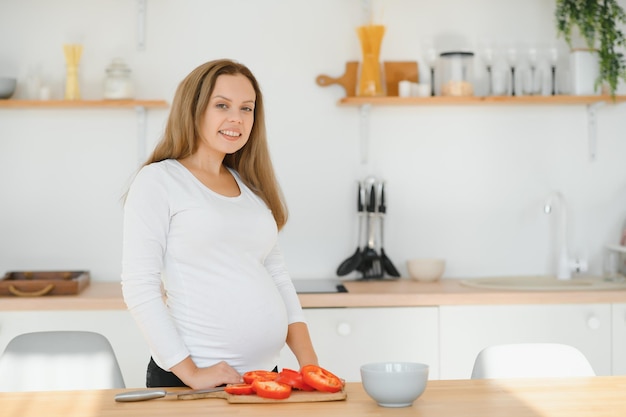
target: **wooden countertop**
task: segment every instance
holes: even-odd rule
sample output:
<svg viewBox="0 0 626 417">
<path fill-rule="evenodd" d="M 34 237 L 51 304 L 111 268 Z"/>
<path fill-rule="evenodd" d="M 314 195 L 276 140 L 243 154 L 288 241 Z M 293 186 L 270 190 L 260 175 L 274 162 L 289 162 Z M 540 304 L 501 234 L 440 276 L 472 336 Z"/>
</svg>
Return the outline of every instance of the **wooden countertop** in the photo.
<svg viewBox="0 0 626 417">
<path fill-rule="evenodd" d="M 605 303 L 626 302 L 626 290 L 596 291 L 514 291 L 483 289 L 479 289 L 463 285 L 460 279 L 444 279 L 431 283 L 425 283 L 403 278 L 398 280 L 370 281 L 347 281 L 343 284 L 349 292 L 334 294 L 299 294 L 303 307 L 375 307 L 420 306 L 505 304 L 530 304 Z"/>
<path fill-rule="evenodd" d="M 161 399 L 132 403 L 115 403 L 114 394 L 125 390 L 67 391 L 35 392 L 0 392 L 0 407 L 3 417 L 113 417 L 117 416 L 132 417 L 184 416 L 193 417 L 243 415 L 253 417 L 299 416 L 303 417 L 386 416 L 454 417 L 463 416 L 501 417 L 622 417 L 626 414 L 626 376 L 542 379 L 494 380 L 430 380 L 425 391 L 409 408 L 386 408 L 378 406 L 363 390 L 361 383 L 346 383 L 347 400 L 342 401 L 303 403 L 230 404 L 223 399 L 173 400 Z"/>
<path fill-rule="evenodd" d="M 45 310 L 119 310 L 127 308 L 122 297 L 120 282 L 97 282 L 91 281 L 89 285 L 80 293 L 76 295 L 58 296 L 24 297 L 18 297 L 12 296 L 0 297 L 0 311 L 22 311 Z"/>
<path fill-rule="evenodd" d="M 514 291 L 479 289 L 462 285 L 459 279 L 446 279 L 433 283 L 423 283 L 403 278 L 398 280 L 370 281 L 343 281 L 348 293 L 318 294 L 298 294 L 304 308 L 361 307 L 380 307 L 466 305 L 531 304 L 566 304 L 617 303 L 626 302 L 626 290 L 572 291 Z M 0 311 L 55 310 L 112 310 L 127 309 L 121 294 L 121 286 L 119 282 L 106 282 L 92 281 L 89 286 L 78 295 L 64 296 L 20 297 L 9 296 L 0 298 Z"/>
</svg>

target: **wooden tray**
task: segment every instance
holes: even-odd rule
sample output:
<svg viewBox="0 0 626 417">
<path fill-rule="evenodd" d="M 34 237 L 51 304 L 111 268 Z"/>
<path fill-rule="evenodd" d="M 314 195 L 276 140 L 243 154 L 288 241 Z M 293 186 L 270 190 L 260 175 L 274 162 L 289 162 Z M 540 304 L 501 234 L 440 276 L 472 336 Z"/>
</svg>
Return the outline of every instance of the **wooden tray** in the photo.
<svg viewBox="0 0 626 417">
<path fill-rule="evenodd" d="M 49 295 L 74 295 L 79 293 L 90 283 L 90 276 L 89 271 L 15 271 L 6 273 L 0 282 L 0 296 L 10 296 L 31 297 Z"/>
</svg>

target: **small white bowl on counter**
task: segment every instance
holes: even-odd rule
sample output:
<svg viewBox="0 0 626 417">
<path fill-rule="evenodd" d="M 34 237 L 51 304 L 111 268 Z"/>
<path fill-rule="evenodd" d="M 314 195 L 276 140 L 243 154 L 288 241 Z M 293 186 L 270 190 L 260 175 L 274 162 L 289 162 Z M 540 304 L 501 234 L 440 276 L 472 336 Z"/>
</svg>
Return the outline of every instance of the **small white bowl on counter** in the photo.
<svg viewBox="0 0 626 417">
<path fill-rule="evenodd" d="M 15 91 L 17 83 L 17 78 L 4 77 L 0 76 L 0 99 L 7 99 L 11 98 Z"/>
<path fill-rule="evenodd" d="M 382 407 L 409 407 L 424 391 L 426 387 L 428 378 L 429 366 L 425 364 L 414 362 L 380 362 L 376 363 L 369 363 L 361 366 L 360 370 L 363 387 L 367 394 Z"/>
<path fill-rule="evenodd" d="M 414 259 L 407 260 L 407 266 L 410 278 L 423 282 L 433 282 L 439 280 L 442 276 L 445 270 L 445 260 L 437 258 L 418 258 Z"/>
</svg>

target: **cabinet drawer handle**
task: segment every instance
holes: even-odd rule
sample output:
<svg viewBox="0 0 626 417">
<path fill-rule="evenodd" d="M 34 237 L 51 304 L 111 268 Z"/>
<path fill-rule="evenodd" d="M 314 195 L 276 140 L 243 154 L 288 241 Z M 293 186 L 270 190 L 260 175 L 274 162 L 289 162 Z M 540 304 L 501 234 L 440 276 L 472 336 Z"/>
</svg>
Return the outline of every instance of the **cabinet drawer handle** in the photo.
<svg viewBox="0 0 626 417">
<path fill-rule="evenodd" d="M 337 333 L 341 336 L 347 336 L 351 334 L 351 327 L 349 323 L 348 323 L 342 322 L 344 323 L 340 323 L 337 327 Z"/>
<path fill-rule="evenodd" d="M 601 325 L 601 323 L 598 317 L 594 316 L 590 316 L 587 321 L 587 324 L 590 329 L 595 330 L 599 329 Z"/>
<path fill-rule="evenodd" d="M 24 291 L 20 290 L 13 285 L 10 285 L 8 288 L 10 293 L 16 296 L 25 297 L 43 296 L 48 293 L 54 289 L 54 284 L 48 284 L 47 286 L 39 290 L 33 291 Z"/>
</svg>

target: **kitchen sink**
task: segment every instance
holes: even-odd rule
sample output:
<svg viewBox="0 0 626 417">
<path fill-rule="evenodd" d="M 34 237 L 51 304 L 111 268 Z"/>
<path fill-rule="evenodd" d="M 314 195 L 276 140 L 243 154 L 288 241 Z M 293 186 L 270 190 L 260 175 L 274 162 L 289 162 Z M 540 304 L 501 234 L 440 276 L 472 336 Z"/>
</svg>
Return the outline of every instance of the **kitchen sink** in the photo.
<svg viewBox="0 0 626 417">
<path fill-rule="evenodd" d="M 611 281 L 598 277 L 587 276 L 585 277 L 576 277 L 569 280 L 560 280 L 553 276 L 516 276 L 514 277 L 492 277 L 469 279 L 461 281 L 463 285 L 470 287 L 485 289 L 492 289 L 516 291 L 566 291 L 607 290 L 626 289 L 626 278 Z"/>
</svg>

